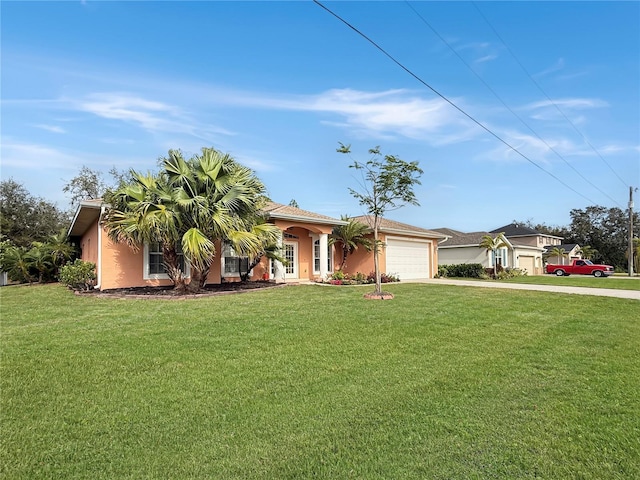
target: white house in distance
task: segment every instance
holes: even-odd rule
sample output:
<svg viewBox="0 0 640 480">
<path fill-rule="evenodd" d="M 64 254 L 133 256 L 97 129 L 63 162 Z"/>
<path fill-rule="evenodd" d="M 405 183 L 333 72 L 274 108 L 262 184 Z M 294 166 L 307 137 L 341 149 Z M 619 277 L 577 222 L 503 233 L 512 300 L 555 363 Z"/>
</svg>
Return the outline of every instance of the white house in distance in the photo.
<svg viewBox="0 0 640 480">
<path fill-rule="evenodd" d="M 496 263 L 504 268 L 517 268 L 525 271 L 530 275 L 543 274 L 543 255 L 545 247 L 561 245 L 562 238 L 542 233 L 528 227 L 513 223 L 487 232 L 483 231 L 467 233 L 447 228 L 433 229 L 449 237 L 438 244 L 438 255 L 439 265 L 470 263 L 479 263 L 488 268 L 492 268 L 494 264 L 493 254 L 488 252 L 479 246 L 484 236 L 488 235 L 495 238 L 502 232 L 507 240 L 507 247 L 498 249 L 496 257 Z"/>
</svg>

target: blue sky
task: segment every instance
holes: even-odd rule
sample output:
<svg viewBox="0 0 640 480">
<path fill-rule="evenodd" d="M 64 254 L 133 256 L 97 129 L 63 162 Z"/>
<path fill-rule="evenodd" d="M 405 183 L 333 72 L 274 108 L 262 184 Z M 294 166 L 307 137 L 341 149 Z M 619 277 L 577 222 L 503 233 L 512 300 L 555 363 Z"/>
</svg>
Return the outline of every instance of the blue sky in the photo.
<svg viewBox="0 0 640 480">
<path fill-rule="evenodd" d="M 347 188 L 359 186 L 348 157 L 335 153 L 339 142 L 352 145 L 352 158 L 366 161 L 368 149 L 380 145 L 382 152 L 419 162 L 424 172 L 416 192 L 421 207 L 408 206 L 388 213 L 388 218 L 426 228 L 448 227 L 466 231 L 495 229 L 516 219 L 556 225 L 568 225 L 570 209 L 598 205 L 627 208 L 629 186 L 640 187 L 640 2 L 322 2 L 326 6 L 385 50 L 404 69 L 340 20 L 313 2 L 1 2 L 1 176 L 21 182 L 31 193 L 69 207 L 61 188 L 84 166 L 107 173 L 109 169 L 155 170 L 157 158 L 179 147 L 188 156 L 209 145 L 223 151 L 255 170 L 276 202 L 287 203 L 294 198 L 302 208 L 335 217 L 364 213 Z M 490 131 L 484 130 L 424 84 L 430 86 Z"/>
</svg>

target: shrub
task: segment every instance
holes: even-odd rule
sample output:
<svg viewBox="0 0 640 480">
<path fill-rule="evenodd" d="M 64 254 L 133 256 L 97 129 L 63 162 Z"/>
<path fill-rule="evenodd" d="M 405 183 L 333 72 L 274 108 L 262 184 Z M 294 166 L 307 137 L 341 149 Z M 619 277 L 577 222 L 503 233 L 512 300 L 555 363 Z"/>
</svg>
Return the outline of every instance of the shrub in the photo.
<svg viewBox="0 0 640 480">
<path fill-rule="evenodd" d="M 478 263 L 473 264 L 459 264 L 443 265 L 439 266 L 438 272 L 438 276 L 466 278 L 485 278 L 486 275 L 484 267 Z M 445 271 L 445 275 L 441 275 L 441 271 Z"/>
<path fill-rule="evenodd" d="M 447 265 L 439 265 L 438 268 L 437 277 L 440 278 L 445 278 L 448 276 L 448 272 Z"/>
<path fill-rule="evenodd" d="M 526 276 L 527 272 L 523 270 L 516 268 L 507 268 L 500 271 L 498 272 L 497 279 L 501 280 L 510 278 Z"/>
<path fill-rule="evenodd" d="M 399 277 L 392 274 L 381 273 L 381 283 L 387 283 L 398 282 L 400 281 Z M 368 276 L 366 282 L 367 283 L 371 283 L 369 284 L 375 283 L 375 272 L 371 272 Z"/>
<path fill-rule="evenodd" d="M 94 263 L 82 261 L 83 260 L 76 259 L 75 261 L 64 266 L 60 269 L 59 278 L 61 283 L 74 290 L 82 290 L 87 291 L 92 289 L 95 283 L 96 277 L 97 279 L 95 270 L 96 266 Z"/>
</svg>

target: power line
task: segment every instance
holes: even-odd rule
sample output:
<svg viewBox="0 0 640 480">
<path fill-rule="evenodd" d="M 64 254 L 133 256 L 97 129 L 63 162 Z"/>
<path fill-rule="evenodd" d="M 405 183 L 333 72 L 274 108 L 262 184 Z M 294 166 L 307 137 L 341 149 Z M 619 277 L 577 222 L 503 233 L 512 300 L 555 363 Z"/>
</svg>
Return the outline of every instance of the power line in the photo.
<svg viewBox="0 0 640 480">
<path fill-rule="evenodd" d="M 589 141 L 586 137 L 577 127 L 565 114 L 560 108 L 549 96 L 539 84 L 532 76 L 516 56 L 478 7 L 476 2 L 472 2 L 477 11 L 505 47 L 510 54 L 534 84 L 547 99 L 557 110 L 562 116 L 574 129 L 583 139 L 585 142 L 608 167 L 626 188 L 628 185 L 622 178 L 604 158 L 599 152 Z"/>
<path fill-rule="evenodd" d="M 602 194 L 608 198 L 623 209 L 622 205 L 610 196 L 587 178 L 564 158 L 561 154 L 548 143 L 520 116 L 512 109 L 505 102 L 498 94 L 461 56 L 446 39 L 442 37 L 439 33 L 409 2 L 405 0 L 407 5 L 431 30 L 458 58 L 486 87 L 502 104 L 508 111 L 512 114 L 534 135 L 541 141 L 579 176 Z"/>
<path fill-rule="evenodd" d="M 486 126 L 458 106 L 437 90 L 415 74 L 365 34 L 355 27 L 317 0 L 312 1 L 316 4 L 332 15 L 365 39 L 407 73 L 457 110 L 488 133 L 533 165 L 553 178 L 567 188 L 583 198 L 591 204 L 597 204 L 579 192 L 556 176 L 539 165 Z"/>
</svg>

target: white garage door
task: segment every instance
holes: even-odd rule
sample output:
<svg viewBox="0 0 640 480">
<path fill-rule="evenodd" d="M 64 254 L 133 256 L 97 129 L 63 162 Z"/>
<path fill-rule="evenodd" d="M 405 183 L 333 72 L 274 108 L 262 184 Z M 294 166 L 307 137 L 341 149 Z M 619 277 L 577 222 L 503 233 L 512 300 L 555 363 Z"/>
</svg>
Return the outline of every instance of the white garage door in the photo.
<svg viewBox="0 0 640 480">
<path fill-rule="evenodd" d="M 422 241 L 413 241 L 402 239 L 387 239 L 386 246 L 386 273 L 398 275 L 400 280 L 404 280 L 424 278 L 430 278 L 430 270 L 429 243 Z"/>
<path fill-rule="evenodd" d="M 526 271 L 528 275 L 532 275 L 535 274 L 535 260 L 533 256 L 526 256 L 520 255 L 519 258 L 519 268 Z"/>
</svg>

